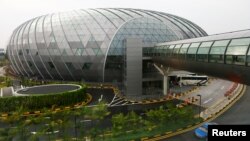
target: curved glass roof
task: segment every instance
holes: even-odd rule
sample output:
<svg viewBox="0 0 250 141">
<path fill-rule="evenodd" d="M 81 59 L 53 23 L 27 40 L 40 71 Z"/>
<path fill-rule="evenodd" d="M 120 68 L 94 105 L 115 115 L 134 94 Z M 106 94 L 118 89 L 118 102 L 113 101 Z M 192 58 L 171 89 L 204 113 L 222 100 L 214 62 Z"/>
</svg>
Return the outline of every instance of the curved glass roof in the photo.
<svg viewBox="0 0 250 141">
<path fill-rule="evenodd" d="M 229 32 L 225 33 L 217 34 L 206 36 L 201 37 L 197 38 L 185 39 L 183 40 L 173 41 L 162 43 L 157 44 L 157 46 L 164 45 L 169 45 L 178 44 L 187 43 L 202 42 L 211 41 L 227 39 L 242 38 L 246 37 L 250 37 L 250 29 L 246 29 L 248 30 L 244 30 Z"/>
<path fill-rule="evenodd" d="M 71 79 L 75 80 L 81 77 L 87 78 L 91 81 L 96 79 L 103 78 L 103 73 L 108 55 L 115 55 L 117 56 L 123 54 L 121 40 L 127 37 L 133 37 L 138 36 L 142 37 L 144 43 L 153 44 L 169 41 L 206 36 L 206 32 L 193 23 L 183 18 L 165 13 L 154 11 L 138 9 L 118 8 L 99 8 L 97 9 L 83 9 L 65 12 L 49 14 L 34 18 L 24 23 L 15 29 L 9 41 L 7 53 L 11 63 L 11 66 L 16 73 L 25 76 L 40 76 L 41 78 L 62 79 Z"/>
</svg>

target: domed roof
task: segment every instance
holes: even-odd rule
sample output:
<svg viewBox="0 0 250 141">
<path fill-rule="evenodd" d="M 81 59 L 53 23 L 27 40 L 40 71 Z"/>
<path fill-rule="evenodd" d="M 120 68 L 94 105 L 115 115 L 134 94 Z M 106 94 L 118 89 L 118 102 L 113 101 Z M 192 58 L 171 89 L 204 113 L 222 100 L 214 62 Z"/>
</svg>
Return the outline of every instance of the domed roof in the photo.
<svg viewBox="0 0 250 141">
<path fill-rule="evenodd" d="M 116 8 L 100 8 L 96 9 L 84 9 L 45 15 L 30 20 L 24 23 L 15 29 L 10 39 L 7 52 L 14 71 L 19 74 L 26 76 L 40 75 L 43 78 L 57 78 L 66 79 L 63 74 L 69 74 L 72 80 L 77 78 L 74 73 L 75 70 L 79 70 L 84 76 L 84 68 L 89 67 L 93 69 L 92 73 L 103 75 L 104 68 L 108 54 L 115 55 L 121 54 L 121 50 L 118 49 L 120 45 L 119 41 L 128 36 L 137 35 L 143 38 L 144 42 L 156 43 L 198 37 L 207 35 L 205 31 L 195 24 L 183 18 L 169 14 L 160 12 L 138 9 Z M 52 76 L 51 68 L 55 68 L 56 73 Z M 90 67 L 89 62 L 97 62 L 101 64 L 92 63 Z M 57 63 L 59 59 L 62 64 Z"/>
</svg>

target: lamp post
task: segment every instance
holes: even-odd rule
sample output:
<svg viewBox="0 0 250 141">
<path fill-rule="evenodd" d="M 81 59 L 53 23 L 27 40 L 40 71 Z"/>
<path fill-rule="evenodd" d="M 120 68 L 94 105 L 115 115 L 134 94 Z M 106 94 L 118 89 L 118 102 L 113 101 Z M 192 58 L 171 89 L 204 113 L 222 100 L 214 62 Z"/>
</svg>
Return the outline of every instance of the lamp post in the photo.
<svg viewBox="0 0 250 141">
<path fill-rule="evenodd" d="M 199 119 L 201 116 L 200 117 L 201 110 L 201 95 L 200 94 L 196 95 L 199 97 Z"/>
</svg>

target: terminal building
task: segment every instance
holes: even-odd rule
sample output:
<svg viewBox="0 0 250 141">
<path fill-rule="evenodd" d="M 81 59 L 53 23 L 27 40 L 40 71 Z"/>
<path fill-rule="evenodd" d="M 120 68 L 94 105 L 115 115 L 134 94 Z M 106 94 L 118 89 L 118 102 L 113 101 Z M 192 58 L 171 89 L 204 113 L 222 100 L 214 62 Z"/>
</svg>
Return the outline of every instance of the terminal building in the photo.
<svg viewBox="0 0 250 141">
<path fill-rule="evenodd" d="M 161 12 L 138 9 L 112 8 L 101 8 L 99 9 L 76 10 L 74 11 L 50 14 L 34 18 L 22 24 L 14 30 L 9 42 L 7 49 L 7 55 L 13 71 L 20 76 L 43 79 L 62 80 L 111 83 L 117 85 L 126 96 L 130 97 L 154 94 L 163 87 L 163 77 L 153 65 L 152 57 L 153 49 L 156 45 L 162 48 L 163 42 L 167 42 L 207 36 L 206 32 L 194 23 L 181 17 Z M 174 48 L 179 51 L 190 45 L 174 45 Z M 217 58 L 221 56 L 212 55 L 212 57 Z M 199 59 L 206 59 L 202 55 Z"/>
</svg>

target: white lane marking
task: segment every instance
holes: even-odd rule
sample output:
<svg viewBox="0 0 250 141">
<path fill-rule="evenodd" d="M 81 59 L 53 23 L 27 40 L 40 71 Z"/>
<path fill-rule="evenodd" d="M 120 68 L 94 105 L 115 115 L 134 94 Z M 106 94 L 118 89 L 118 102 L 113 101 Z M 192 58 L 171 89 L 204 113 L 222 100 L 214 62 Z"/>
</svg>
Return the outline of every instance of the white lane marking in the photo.
<svg viewBox="0 0 250 141">
<path fill-rule="evenodd" d="M 125 105 L 112 105 L 109 107 L 116 107 L 123 106 Z M 135 105 L 135 103 L 131 103 L 133 104 L 126 104 L 126 106 L 133 105 Z"/>
<path fill-rule="evenodd" d="M 118 97 L 117 97 L 111 102 L 113 103 L 117 101 L 122 100 L 122 98 Z"/>
<path fill-rule="evenodd" d="M 111 104 L 113 105 L 117 105 L 123 102 L 124 102 L 126 101 L 122 100 L 114 103 Z"/>
<path fill-rule="evenodd" d="M 82 120 L 80 121 L 81 123 L 86 122 L 91 122 L 93 120 Z"/>
<path fill-rule="evenodd" d="M 221 89 L 222 91 L 224 88 L 224 86 L 222 86 Z"/>
<path fill-rule="evenodd" d="M 90 106 L 85 106 L 88 107 L 97 107 L 99 105 L 88 105 Z M 105 104 L 105 105 L 110 106 L 109 104 Z"/>
<path fill-rule="evenodd" d="M 112 103 L 116 97 L 116 96 L 115 94 L 112 100 L 108 105 L 111 106 Z"/>
<path fill-rule="evenodd" d="M 101 96 L 98 100 L 98 102 L 101 102 L 103 97 L 103 95 L 101 95 Z"/>
<path fill-rule="evenodd" d="M 211 101 L 212 100 L 214 99 L 212 98 L 211 98 L 207 100 L 202 103 L 205 104 Z"/>
<path fill-rule="evenodd" d="M 126 102 L 121 105 L 125 105 L 129 103 L 130 102 Z"/>
</svg>

